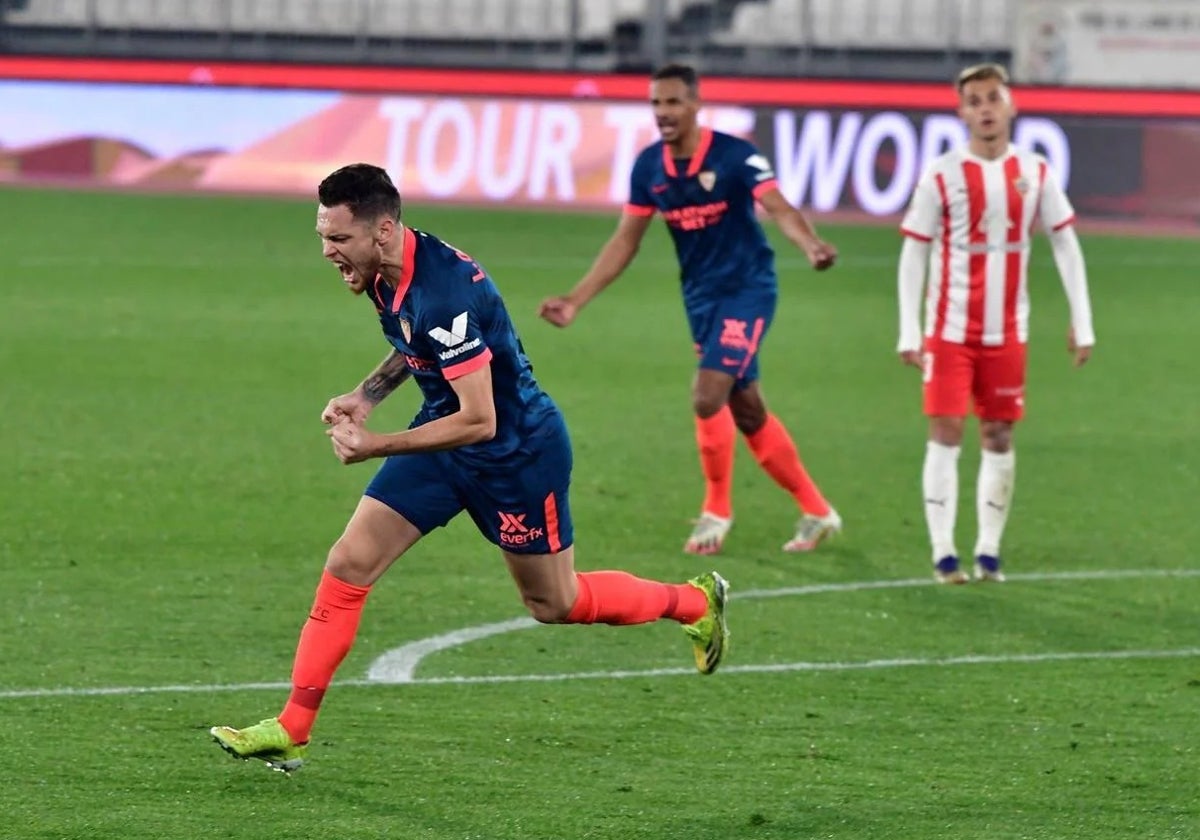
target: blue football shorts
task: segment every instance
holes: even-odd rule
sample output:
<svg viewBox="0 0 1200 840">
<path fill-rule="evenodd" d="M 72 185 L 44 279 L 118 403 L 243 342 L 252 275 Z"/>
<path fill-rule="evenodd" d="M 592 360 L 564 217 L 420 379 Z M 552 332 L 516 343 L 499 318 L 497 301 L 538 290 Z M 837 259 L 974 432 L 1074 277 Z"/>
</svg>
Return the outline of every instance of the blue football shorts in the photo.
<svg viewBox="0 0 1200 840">
<path fill-rule="evenodd" d="M 775 312 L 777 296 L 773 290 L 750 289 L 689 306 L 687 314 L 700 368 L 728 373 L 735 378 L 735 388 L 745 388 L 759 378 L 758 354 Z"/>
<path fill-rule="evenodd" d="M 400 513 L 423 534 L 443 526 L 465 509 L 484 537 L 503 550 L 516 554 L 554 554 L 574 544 L 568 492 L 573 459 L 569 435 L 561 415 L 556 413 L 526 442 L 520 453 L 499 463 L 482 463 L 451 451 L 389 455 L 363 493 Z"/>
</svg>

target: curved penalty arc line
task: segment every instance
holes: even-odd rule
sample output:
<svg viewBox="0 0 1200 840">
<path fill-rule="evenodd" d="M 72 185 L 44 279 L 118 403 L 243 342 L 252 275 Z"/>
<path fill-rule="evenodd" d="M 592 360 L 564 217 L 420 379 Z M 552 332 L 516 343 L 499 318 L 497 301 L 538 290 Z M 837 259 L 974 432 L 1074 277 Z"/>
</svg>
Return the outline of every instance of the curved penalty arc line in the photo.
<svg viewBox="0 0 1200 840">
<path fill-rule="evenodd" d="M 465 628 L 412 642 L 384 653 L 373 661 L 367 672 L 366 681 L 370 683 L 398 684 L 418 682 L 428 683 L 433 680 L 416 678 L 416 671 L 424 660 L 432 654 L 496 635 L 539 626 L 538 622 L 528 616 L 510 620 Z M 733 591 L 732 597 L 739 600 L 814 595 L 819 594 L 933 586 L 938 585 L 930 578 L 901 579 L 816 584 L 794 587 Z M 1014 574 L 1007 578 L 1014 582 L 1064 581 L 1079 580 L 1103 580 L 1162 577 L 1200 577 L 1200 569 L 1182 569 L 1170 570 L 1152 569 L 1140 570 L 1134 569 Z"/>
<path fill-rule="evenodd" d="M 619 679 L 695 675 L 694 668 L 667 668 L 538 674 L 453 676 L 419 678 L 414 675 L 421 662 L 430 655 L 477 640 L 540 625 L 530 617 L 523 617 L 461 629 L 410 643 L 379 656 L 364 679 L 337 680 L 338 687 L 376 687 L 393 684 L 418 685 L 535 683 L 590 679 Z M 720 673 L 727 675 L 767 673 L 843 671 L 911 667 L 944 667 L 1075 661 L 1200 658 L 1200 646 L 1160 650 L 1122 650 L 938 657 L 910 657 L 840 662 L 805 662 L 725 665 Z M 0 689 L 0 700 L 60 697 L 95 697 L 182 693 L 206 693 L 289 689 L 291 682 L 277 681 L 233 684 L 178 684 L 150 686 L 73 687 L 20 689 Z M 748 590 L 733 593 L 737 599 L 768 598 L 937 585 L 928 578 L 819 584 L 773 589 Z M 1008 576 L 1010 581 L 1115 580 L 1137 578 L 1200 578 L 1200 569 L 1155 570 L 1146 569 L 1017 574 Z"/>
</svg>

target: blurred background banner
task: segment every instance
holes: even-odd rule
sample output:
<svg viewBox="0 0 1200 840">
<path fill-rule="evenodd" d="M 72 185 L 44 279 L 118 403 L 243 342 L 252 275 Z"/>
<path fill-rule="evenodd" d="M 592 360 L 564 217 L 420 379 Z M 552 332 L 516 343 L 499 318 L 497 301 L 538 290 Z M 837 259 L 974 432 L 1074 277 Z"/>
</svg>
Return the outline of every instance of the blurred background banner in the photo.
<svg viewBox="0 0 1200 840">
<path fill-rule="evenodd" d="M 500 202 L 552 207 L 617 207 L 626 200 L 628 175 L 638 151 L 657 137 L 648 105 L 631 99 L 448 96 L 414 93 L 391 95 L 235 86 L 90 83 L 0 79 L 0 181 L 166 190 L 311 194 L 317 182 L 334 167 L 353 160 L 379 162 L 390 170 L 408 199 L 479 203 Z M 812 209 L 889 216 L 901 212 L 927 162 L 966 138 L 947 87 L 842 82 L 833 87 L 798 83 L 774 91 L 782 102 L 750 106 L 709 100 L 702 120 L 717 129 L 749 138 L 775 161 L 782 191 L 790 199 Z M 1023 110 L 1015 125 L 1014 142 L 1045 154 L 1083 215 L 1106 218 L 1168 220 L 1195 217 L 1200 211 L 1200 125 L 1187 116 L 1193 97 L 1178 100 L 1175 115 L 1146 99 L 1152 120 L 1130 112 L 1130 96 L 1119 94 L 1095 100 L 1084 115 L 1070 90 L 1032 98 L 1035 107 Z M 423 81 L 436 90 L 460 77 L 427 72 Z M 710 86 L 718 92 L 740 80 L 720 79 Z M 855 107 L 891 98 L 896 107 Z M 626 79 L 642 91 L 645 79 Z M 476 74 L 484 87 L 490 74 Z"/>
<path fill-rule="evenodd" d="M 1128 87 L 1170 87 L 1200 89 L 1200 1 L 1186 0 L 1021 0 L 1016 20 L 1014 46 L 1014 69 L 1017 80 L 1041 84 L 1077 84 Z"/>
</svg>

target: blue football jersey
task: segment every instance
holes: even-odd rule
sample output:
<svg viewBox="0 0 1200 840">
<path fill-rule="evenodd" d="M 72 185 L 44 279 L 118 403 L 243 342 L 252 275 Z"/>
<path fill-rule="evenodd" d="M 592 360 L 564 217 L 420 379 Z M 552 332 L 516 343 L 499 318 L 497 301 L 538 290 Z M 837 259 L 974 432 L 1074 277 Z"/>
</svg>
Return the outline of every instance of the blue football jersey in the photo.
<svg viewBox="0 0 1200 840">
<path fill-rule="evenodd" d="M 459 411 L 458 399 L 449 382 L 490 364 L 497 417 L 496 436 L 491 440 L 451 450 L 455 456 L 484 465 L 494 465 L 532 451 L 530 445 L 546 423 L 556 421 L 557 406 L 535 381 L 532 367 L 491 276 L 471 257 L 430 234 L 405 227 L 403 269 L 399 286 L 394 289 L 378 277 L 366 292 L 375 305 L 387 340 L 404 358 L 425 400 L 410 426 L 414 427 Z"/>
<path fill-rule="evenodd" d="M 777 185 L 771 163 L 749 142 L 730 135 L 705 129 L 693 158 L 676 160 L 661 140 L 642 150 L 632 169 L 629 200 L 624 212 L 639 215 L 661 214 L 668 225 L 678 255 L 685 303 L 690 306 L 756 287 L 772 292 L 775 287 L 774 255 L 755 213 L 756 198 Z"/>
</svg>

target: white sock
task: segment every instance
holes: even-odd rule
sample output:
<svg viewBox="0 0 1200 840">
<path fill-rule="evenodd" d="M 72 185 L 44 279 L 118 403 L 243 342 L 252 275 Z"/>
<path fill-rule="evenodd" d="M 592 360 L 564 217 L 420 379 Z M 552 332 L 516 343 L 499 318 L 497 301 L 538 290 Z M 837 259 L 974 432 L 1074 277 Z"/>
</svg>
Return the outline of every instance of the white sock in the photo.
<svg viewBox="0 0 1200 840">
<path fill-rule="evenodd" d="M 1015 451 L 1000 453 L 984 450 L 981 459 L 977 489 L 978 535 L 975 553 L 999 557 L 1000 543 L 1011 506 L 1015 480 Z"/>
<path fill-rule="evenodd" d="M 961 450 L 960 446 L 946 446 L 931 440 L 927 444 L 927 450 L 923 468 L 922 481 L 925 515 L 932 545 L 934 562 L 948 555 L 956 555 L 954 539 L 958 492 L 958 471 L 957 464 Z"/>
</svg>

